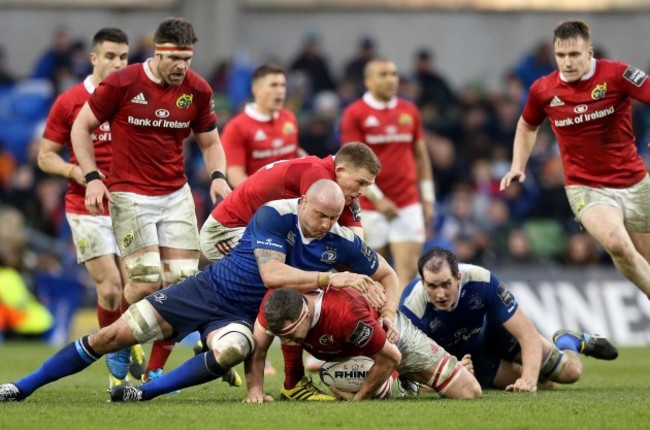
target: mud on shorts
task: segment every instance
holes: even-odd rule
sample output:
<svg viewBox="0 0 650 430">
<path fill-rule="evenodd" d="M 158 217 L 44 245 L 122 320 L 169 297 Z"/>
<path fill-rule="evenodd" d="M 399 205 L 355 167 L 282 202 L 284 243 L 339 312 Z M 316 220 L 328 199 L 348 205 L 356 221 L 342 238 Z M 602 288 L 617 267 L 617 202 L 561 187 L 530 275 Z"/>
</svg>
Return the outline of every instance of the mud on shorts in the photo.
<svg viewBox="0 0 650 430">
<path fill-rule="evenodd" d="M 194 202 L 189 185 L 186 184 L 178 190 L 170 194 L 159 196 L 146 196 L 128 192 L 112 192 L 113 201 L 109 206 L 117 243 L 123 256 L 127 256 L 132 253 L 145 247 L 153 245 L 178 249 L 193 250 L 199 250 L 199 237 Z"/>
<path fill-rule="evenodd" d="M 70 226 L 76 252 L 78 263 L 83 263 L 89 260 L 106 255 L 114 254 L 119 256 L 120 252 L 117 245 L 113 229 L 111 218 L 108 216 L 96 216 L 70 213 L 66 212 L 66 217 Z"/>
<path fill-rule="evenodd" d="M 576 221 L 581 222 L 581 217 L 587 209 L 597 204 L 604 204 L 616 207 L 622 210 L 624 217 L 624 223 L 627 230 L 631 232 L 650 232 L 650 177 L 647 175 L 638 183 L 628 188 L 599 188 L 577 185 L 573 185 L 565 187 L 566 192 L 570 205 L 575 216 Z"/>
</svg>

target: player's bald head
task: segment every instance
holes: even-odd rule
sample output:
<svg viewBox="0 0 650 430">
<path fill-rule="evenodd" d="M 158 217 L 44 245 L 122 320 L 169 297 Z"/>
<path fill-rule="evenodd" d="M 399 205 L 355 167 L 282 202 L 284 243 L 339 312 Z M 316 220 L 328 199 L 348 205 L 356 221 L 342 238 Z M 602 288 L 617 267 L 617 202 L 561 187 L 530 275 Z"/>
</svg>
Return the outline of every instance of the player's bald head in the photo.
<svg viewBox="0 0 650 430">
<path fill-rule="evenodd" d="M 339 212 L 342 212 L 345 202 L 345 197 L 339 185 L 334 181 L 327 179 L 322 179 L 313 183 L 308 189 L 305 196 L 309 202 L 319 203 L 325 205 L 333 210 L 340 209 Z"/>
<path fill-rule="evenodd" d="M 395 63 L 394 62 L 384 58 L 376 58 L 369 61 L 366 65 L 364 69 L 364 77 L 367 78 L 378 72 L 381 69 L 387 67 L 385 66 L 390 66 L 396 69 Z"/>
</svg>

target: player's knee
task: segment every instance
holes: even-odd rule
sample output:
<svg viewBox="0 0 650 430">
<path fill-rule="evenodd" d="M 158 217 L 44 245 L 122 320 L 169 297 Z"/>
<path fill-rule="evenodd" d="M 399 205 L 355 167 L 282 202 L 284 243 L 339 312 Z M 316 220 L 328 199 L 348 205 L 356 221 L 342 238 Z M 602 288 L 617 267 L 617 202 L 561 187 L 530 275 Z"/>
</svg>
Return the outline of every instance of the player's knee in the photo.
<svg viewBox="0 0 650 430">
<path fill-rule="evenodd" d="M 218 364 L 225 368 L 229 368 L 242 362 L 253 352 L 254 343 L 251 330 L 247 327 L 241 324 L 232 323 L 221 329 L 214 339 L 212 339 L 211 349 L 215 351 Z"/>
<path fill-rule="evenodd" d="M 540 373 L 541 378 L 561 383 L 571 383 L 576 381 L 582 376 L 582 364 L 577 354 L 572 351 L 561 351 L 554 345 L 544 360 Z"/>
<path fill-rule="evenodd" d="M 132 305 L 123 313 L 123 317 L 136 340 L 142 344 L 163 339 L 162 330 L 158 322 L 154 308 L 147 300 L 142 300 Z"/>
<path fill-rule="evenodd" d="M 540 374 L 543 378 L 560 383 L 573 383 L 581 378 L 583 366 L 578 354 L 573 351 L 568 350 L 560 351 L 555 345 L 544 362 Z"/>
<path fill-rule="evenodd" d="M 436 392 L 442 396 L 460 399 L 473 399 L 482 397 L 482 391 L 480 385 L 476 379 L 454 356 L 447 354 L 436 366 L 432 376 L 427 385 L 434 389 Z"/>
<path fill-rule="evenodd" d="M 179 259 L 177 260 L 164 260 L 163 265 L 165 269 L 162 275 L 164 281 L 168 284 L 176 283 L 184 280 L 191 276 L 196 274 L 199 272 L 198 267 L 199 263 L 199 259 Z"/>
<path fill-rule="evenodd" d="M 161 281 L 161 263 L 159 254 L 156 252 L 147 252 L 137 257 L 125 257 L 124 259 L 129 279 L 132 283 L 139 284 L 149 284 L 158 285 Z"/>
<path fill-rule="evenodd" d="M 607 251 L 613 258 L 625 259 L 630 257 L 630 254 L 632 250 L 632 245 L 623 238 L 619 232 L 615 231 L 609 233 L 606 237 L 603 246 Z"/>
</svg>

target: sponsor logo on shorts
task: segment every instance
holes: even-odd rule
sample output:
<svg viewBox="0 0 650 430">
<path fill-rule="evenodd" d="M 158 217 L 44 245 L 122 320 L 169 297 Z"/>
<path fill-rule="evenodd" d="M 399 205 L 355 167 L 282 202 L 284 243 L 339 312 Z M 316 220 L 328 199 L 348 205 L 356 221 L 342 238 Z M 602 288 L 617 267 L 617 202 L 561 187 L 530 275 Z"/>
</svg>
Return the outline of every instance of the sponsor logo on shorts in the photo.
<svg viewBox="0 0 650 430">
<path fill-rule="evenodd" d="M 648 75 L 643 71 L 633 67 L 628 67 L 625 71 L 623 75 L 624 78 L 639 88 L 643 84 L 646 79 Z"/>
<path fill-rule="evenodd" d="M 167 298 L 166 294 L 162 292 L 158 292 L 153 295 L 154 300 L 161 305 Z"/>
<path fill-rule="evenodd" d="M 350 338 L 350 342 L 358 347 L 362 347 L 367 344 L 371 337 L 374 331 L 372 327 L 365 323 L 360 320 L 357 325 Z"/>
<path fill-rule="evenodd" d="M 134 233 L 133 231 L 129 231 L 131 232 L 126 233 L 123 238 L 123 247 L 126 248 L 127 248 L 132 245 L 132 244 L 134 240 Z"/>
<path fill-rule="evenodd" d="M 186 109 L 189 108 L 193 100 L 193 95 L 191 94 L 183 94 L 177 99 L 176 104 L 176 106 L 182 109 Z"/>
<path fill-rule="evenodd" d="M 605 82 L 597 85 L 592 91 L 591 95 L 592 99 L 596 100 L 604 98 L 606 94 L 607 90 L 607 83 Z"/>
<path fill-rule="evenodd" d="M 88 247 L 88 244 L 86 240 L 84 239 L 81 240 L 77 243 L 79 244 L 77 244 L 82 254 L 83 253 L 84 253 L 86 248 Z"/>
</svg>

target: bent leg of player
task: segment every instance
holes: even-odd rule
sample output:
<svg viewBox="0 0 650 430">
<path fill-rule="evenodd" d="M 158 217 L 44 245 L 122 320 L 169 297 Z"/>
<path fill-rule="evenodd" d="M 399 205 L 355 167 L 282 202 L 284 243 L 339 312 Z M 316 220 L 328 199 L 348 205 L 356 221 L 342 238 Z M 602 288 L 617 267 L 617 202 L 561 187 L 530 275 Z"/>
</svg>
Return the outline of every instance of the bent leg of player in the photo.
<svg viewBox="0 0 650 430">
<path fill-rule="evenodd" d="M 175 369 L 156 379 L 150 381 L 137 388 L 141 394 L 135 399 L 120 398 L 118 393 L 133 393 L 133 389 L 117 390 L 111 396 L 113 401 L 149 400 L 161 395 L 180 389 L 209 382 L 225 375 L 230 368 L 244 361 L 252 351 L 253 347 L 252 331 L 244 324 L 231 323 L 220 329 L 209 334 L 208 339 L 209 351 L 194 356 Z"/>
<path fill-rule="evenodd" d="M 40 368 L 12 384 L 6 384 L 0 385 L 0 402 L 22 400 L 30 395 L 40 387 L 64 377 L 80 372 L 106 354 L 126 348 L 138 343 L 138 340 L 131 330 L 124 318 L 120 318 L 116 322 L 94 334 L 83 337 L 65 347 L 44 362 Z"/>
<path fill-rule="evenodd" d="M 577 352 L 570 350 L 561 350 L 556 346 L 550 343 L 547 339 L 543 339 L 543 360 L 540 372 L 540 381 L 549 380 L 554 382 L 566 384 L 573 383 L 579 380 L 582 375 L 583 367 L 582 363 Z"/>
<path fill-rule="evenodd" d="M 650 264 L 637 249 L 631 235 L 647 232 L 647 213 L 650 202 L 650 180 L 647 175 L 642 181 L 628 188 L 614 190 L 610 188 L 594 188 L 582 186 L 570 186 L 565 189 L 575 217 L 584 227 L 602 246 L 611 257 L 618 271 L 645 294 L 650 296 Z"/>
<path fill-rule="evenodd" d="M 605 360 L 615 360 L 618 356 L 618 351 L 615 346 L 604 337 L 595 334 L 584 332 L 579 332 L 567 330 L 559 330 L 553 334 L 553 341 L 560 350 L 569 350 L 592 357 Z"/>
<path fill-rule="evenodd" d="M 402 355 L 402 359 L 397 369 L 401 376 L 432 388 L 440 395 L 448 398 L 463 399 L 473 399 L 482 397 L 482 391 L 480 385 L 476 379 L 459 361 L 413 325 L 410 320 L 398 312 L 395 322 L 400 338 L 397 345 Z"/>
</svg>

